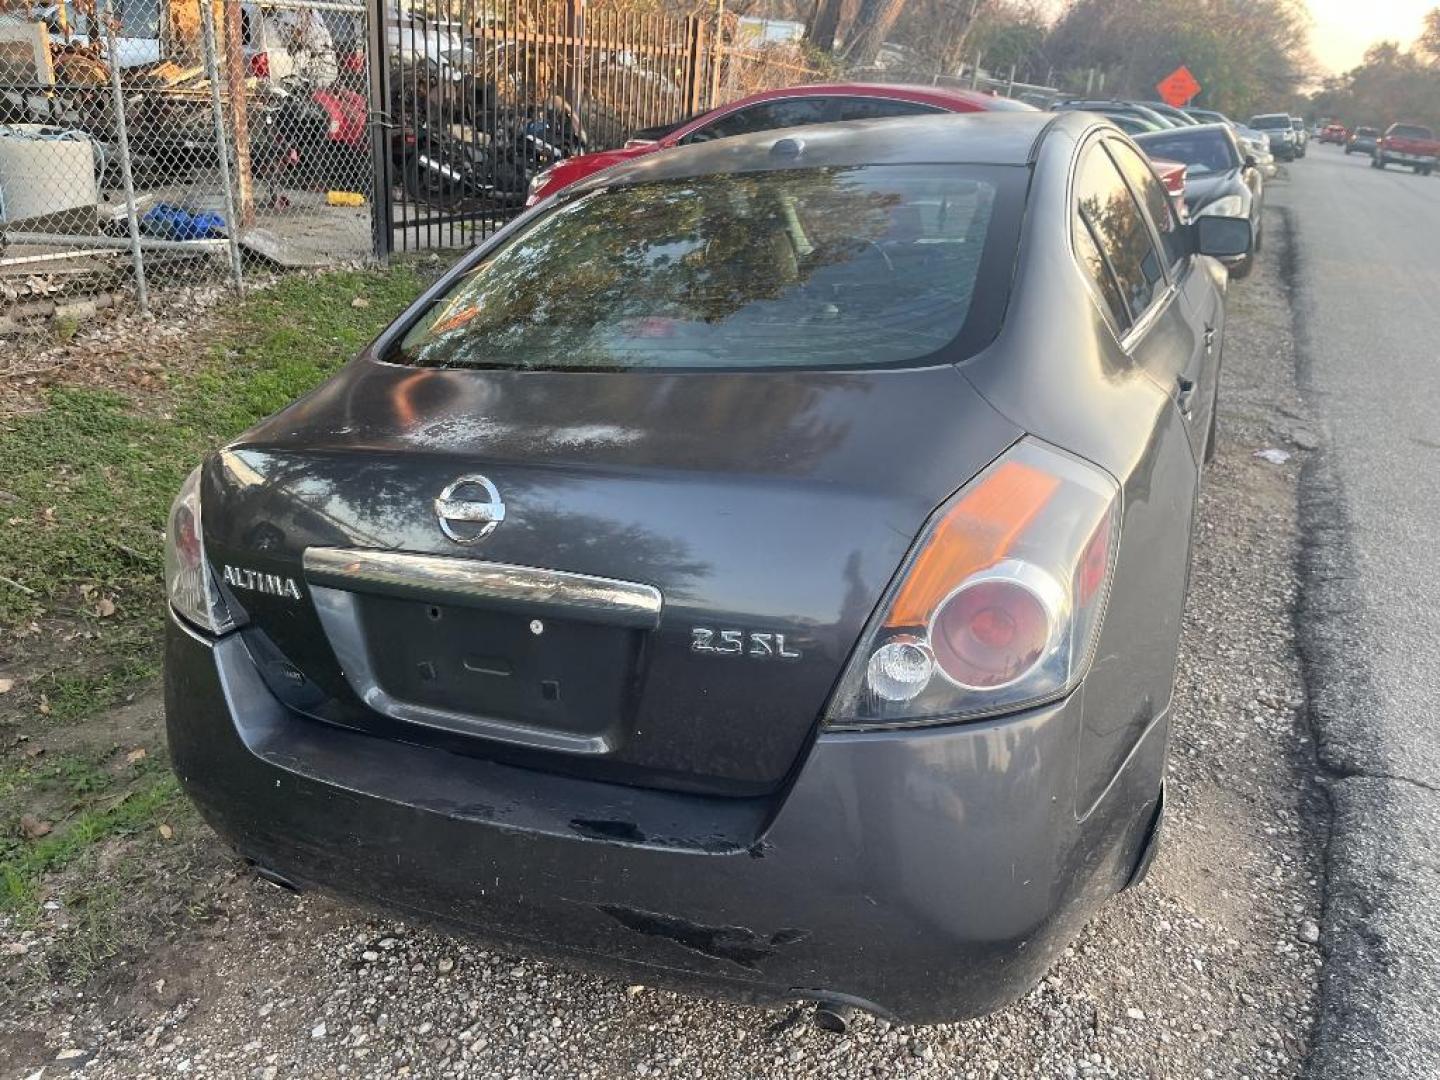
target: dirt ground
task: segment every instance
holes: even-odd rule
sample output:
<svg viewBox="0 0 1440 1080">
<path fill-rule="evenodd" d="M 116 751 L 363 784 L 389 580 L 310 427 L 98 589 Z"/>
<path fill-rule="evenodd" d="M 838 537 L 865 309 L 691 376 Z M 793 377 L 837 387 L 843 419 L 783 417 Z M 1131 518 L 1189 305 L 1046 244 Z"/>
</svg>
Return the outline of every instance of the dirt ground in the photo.
<svg viewBox="0 0 1440 1080">
<path fill-rule="evenodd" d="M 1147 883 L 1109 903 L 1045 980 L 1021 1002 L 995 1016 L 964 1024 L 915 1030 L 862 1017 L 843 1038 L 815 1030 L 800 1009 L 776 1012 L 727 1006 L 570 972 L 412 926 L 359 914 L 321 896 L 296 896 L 260 882 L 223 850 L 191 812 L 175 808 L 161 875 L 132 883 L 156 917 L 82 981 L 47 977 L 45 957 L 59 931 L 0 922 L 0 965 L 7 965 L 0 1009 L 0 1077 L 56 1076 L 70 1069 L 89 1077 L 472 1076 L 799 1076 L 1260 1078 L 1299 1076 L 1310 1044 L 1321 958 L 1318 928 L 1328 807 L 1316 777 L 1292 622 L 1296 591 L 1296 488 L 1300 465 L 1315 443 L 1294 385 L 1289 305 L 1278 269 L 1283 237 L 1272 228 L 1256 274 L 1232 286 L 1217 459 L 1207 474 L 1177 690 L 1165 844 Z M 159 703 L 151 692 L 66 732 L 37 733 L 28 746 L 59 738 L 101 747 L 150 746 L 159 757 Z M 1290 455 L 1278 464 L 1255 455 L 1264 449 Z M 73 913 L 49 911 L 57 925 Z"/>
</svg>

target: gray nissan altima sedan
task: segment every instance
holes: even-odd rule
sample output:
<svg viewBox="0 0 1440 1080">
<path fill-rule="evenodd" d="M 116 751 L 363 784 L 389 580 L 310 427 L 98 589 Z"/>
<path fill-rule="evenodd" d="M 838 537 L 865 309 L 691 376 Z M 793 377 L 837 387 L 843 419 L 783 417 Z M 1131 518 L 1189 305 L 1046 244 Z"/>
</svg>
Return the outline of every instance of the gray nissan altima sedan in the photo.
<svg viewBox="0 0 1440 1080">
<path fill-rule="evenodd" d="M 503 947 L 744 1002 L 814 1001 L 831 1019 L 852 1007 L 919 1023 L 993 1011 L 1024 993 L 1106 898 L 1144 875 L 1161 821 L 1170 706 L 1199 479 L 1213 440 L 1226 274 L 1211 257 L 1245 253 L 1249 223 L 1219 216 L 1183 223 L 1141 153 L 1102 117 L 1073 112 L 929 117 L 767 132 L 659 154 L 597 176 L 534 209 L 465 258 L 332 380 L 207 458 L 179 492 L 168 530 L 167 714 L 173 767 L 208 821 L 267 877 L 485 936 Z"/>
</svg>

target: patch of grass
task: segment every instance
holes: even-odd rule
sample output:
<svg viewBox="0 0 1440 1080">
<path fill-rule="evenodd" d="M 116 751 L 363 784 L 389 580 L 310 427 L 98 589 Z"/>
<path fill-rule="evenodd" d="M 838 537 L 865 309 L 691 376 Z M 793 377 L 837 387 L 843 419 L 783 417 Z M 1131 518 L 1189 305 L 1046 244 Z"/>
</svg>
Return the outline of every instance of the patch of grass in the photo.
<svg viewBox="0 0 1440 1080">
<path fill-rule="evenodd" d="M 45 695 L 50 708 L 49 719 L 52 724 L 64 724 L 120 704 L 158 677 L 160 668 L 151 642 L 145 638 L 144 647 L 131 656 L 122 652 L 107 666 L 92 674 L 49 674 L 32 685 L 32 690 Z"/>
<path fill-rule="evenodd" d="M 61 871 L 88 853 L 100 842 L 154 828 L 181 806 L 181 793 L 175 778 L 167 771 L 154 771 L 143 783 L 106 803 L 101 801 L 80 812 L 63 828 L 34 841 L 8 842 L 0 851 L 0 910 L 32 914 L 37 904 L 44 875 Z"/>
</svg>

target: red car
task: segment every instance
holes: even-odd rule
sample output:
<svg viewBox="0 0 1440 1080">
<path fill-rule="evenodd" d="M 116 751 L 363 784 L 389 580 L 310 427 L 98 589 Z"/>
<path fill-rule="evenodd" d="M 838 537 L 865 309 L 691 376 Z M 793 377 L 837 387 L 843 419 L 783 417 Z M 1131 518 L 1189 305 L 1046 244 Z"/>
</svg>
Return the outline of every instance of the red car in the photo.
<svg viewBox="0 0 1440 1080">
<path fill-rule="evenodd" d="M 559 162 L 533 177 L 527 207 L 607 167 L 670 147 L 760 131 L 821 123 L 945 112 L 962 113 L 985 111 L 1035 111 L 1031 105 L 970 90 L 942 87 L 883 84 L 843 83 L 799 86 L 761 92 L 701 114 L 666 130 L 648 132 L 630 140 L 623 148 L 572 157 Z"/>
<path fill-rule="evenodd" d="M 1332 143 L 1338 145 L 1346 145 L 1349 135 L 1345 127 L 1340 124 L 1328 124 L 1322 130 L 1319 137 L 1320 143 Z"/>
<path fill-rule="evenodd" d="M 1429 127 L 1413 124 L 1396 123 L 1391 125 L 1378 142 L 1372 158 L 1372 167 L 1383 169 L 1389 164 L 1398 164 L 1412 167 L 1417 174 L 1428 175 L 1440 164 L 1440 142 Z"/>
</svg>

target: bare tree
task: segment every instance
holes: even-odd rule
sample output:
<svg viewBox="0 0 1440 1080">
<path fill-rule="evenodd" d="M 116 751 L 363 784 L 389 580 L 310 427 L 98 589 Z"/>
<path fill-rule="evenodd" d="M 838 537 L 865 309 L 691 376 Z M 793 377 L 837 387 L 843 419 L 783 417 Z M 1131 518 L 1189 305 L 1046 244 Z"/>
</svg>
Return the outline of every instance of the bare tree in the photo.
<svg viewBox="0 0 1440 1080">
<path fill-rule="evenodd" d="M 805 40 L 816 49 L 826 53 L 833 52 L 844 6 L 844 0 L 816 0 L 815 7 L 806 30 Z"/>
<path fill-rule="evenodd" d="M 868 67 L 874 64 L 879 51 L 904 6 L 906 0 L 861 0 L 861 4 L 847 37 L 844 58 L 851 67 Z"/>
</svg>

